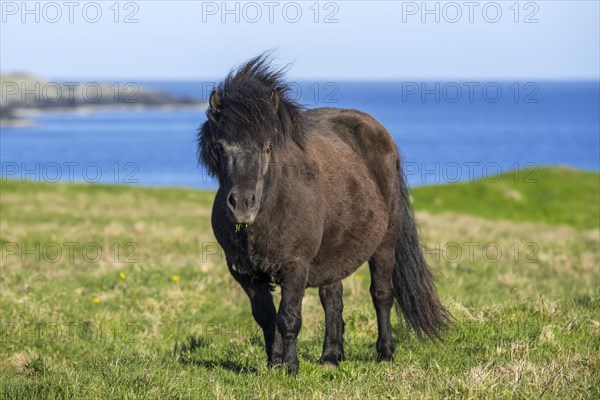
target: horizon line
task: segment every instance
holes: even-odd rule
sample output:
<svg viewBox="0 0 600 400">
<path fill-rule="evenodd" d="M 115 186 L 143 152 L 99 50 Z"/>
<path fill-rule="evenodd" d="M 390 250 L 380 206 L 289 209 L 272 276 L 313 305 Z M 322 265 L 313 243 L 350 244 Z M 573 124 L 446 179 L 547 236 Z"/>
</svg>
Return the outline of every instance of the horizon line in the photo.
<svg viewBox="0 0 600 400">
<path fill-rule="evenodd" d="M 533 77 L 529 76 L 517 77 L 407 77 L 403 78 L 397 77 L 386 77 L 382 78 L 374 77 L 337 78 L 331 77 L 295 77 L 291 76 L 284 79 L 287 81 L 296 82 L 346 82 L 351 83 L 355 82 L 376 83 L 393 83 L 412 82 L 416 81 L 423 82 L 450 82 L 459 81 L 466 82 L 477 81 L 500 82 L 526 81 L 545 82 L 596 82 L 600 83 L 600 76 L 594 77 Z M 105 82 L 111 81 L 126 82 L 134 82 L 138 81 L 157 82 L 221 82 L 225 77 L 211 77 L 199 78 L 184 77 L 180 78 L 176 77 L 143 77 L 139 78 L 123 77 L 85 77 L 81 76 L 77 77 L 46 77 L 39 74 L 26 71 L 15 71 L 5 72 L 0 70 L 0 75 L 25 75 L 46 80 L 51 82 L 58 81 L 66 82 L 73 80 L 92 82 L 96 81 Z"/>
</svg>

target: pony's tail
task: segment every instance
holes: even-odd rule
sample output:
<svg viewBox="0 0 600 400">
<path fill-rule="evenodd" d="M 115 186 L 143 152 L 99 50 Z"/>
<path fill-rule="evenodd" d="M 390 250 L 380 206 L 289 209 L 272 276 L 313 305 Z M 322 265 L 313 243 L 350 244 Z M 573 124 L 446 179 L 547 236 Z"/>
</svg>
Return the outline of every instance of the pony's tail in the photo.
<svg viewBox="0 0 600 400">
<path fill-rule="evenodd" d="M 399 173 L 402 214 L 401 223 L 401 231 L 396 243 L 395 254 L 395 264 L 392 281 L 395 297 L 406 321 L 414 330 L 419 338 L 423 339 L 424 335 L 432 339 L 441 339 L 441 332 L 447 328 L 451 315 L 441 303 L 437 295 L 432 275 L 423 255 L 418 235 L 411 204 L 411 198 L 401 169 Z"/>
</svg>

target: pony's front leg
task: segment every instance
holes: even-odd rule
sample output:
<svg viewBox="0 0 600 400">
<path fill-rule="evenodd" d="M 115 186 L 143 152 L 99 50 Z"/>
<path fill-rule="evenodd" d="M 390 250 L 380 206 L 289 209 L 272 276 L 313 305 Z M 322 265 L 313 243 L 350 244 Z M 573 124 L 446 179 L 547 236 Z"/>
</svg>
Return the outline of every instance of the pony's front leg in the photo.
<svg viewBox="0 0 600 400">
<path fill-rule="evenodd" d="M 344 332 L 344 323 L 342 315 L 343 309 L 343 300 L 342 302 L 343 287 L 341 281 L 319 287 L 319 296 L 325 312 L 325 337 L 322 354 L 320 358 L 319 363 L 336 367 L 345 357 L 344 354 L 343 338 Z"/>
<path fill-rule="evenodd" d="M 283 270 L 280 275 L 281 295 L 282 296 L 277 317 L 277 326 L 282 337 L 283 343 L 283 362 L 287 365 L 288 373 L 296 373 L 299 368 L 299 363 L 297 353 L 297 339 L 302 323 L 302 301 L 305 291 L 308 275 L 308 266 L 296 263 Z"/>
<path fill-rule="evenodd" d="M 252 277 L 248 275 L 240 274 L 232 270 L 231 272 L 234 277 L 240 284 L 250 299 L 253 317 L 263 331 L 265 346 L 268 362 L 268 366 L 274 366 L 282 364 L 283 360 L 283 346 L 281 336 L 277 329 L 277 314 L 270 288 L 270 281 L 256 277 Z"/>
<path fill-rule="evenodd" d="M 268 366 L 276 366 L 282 364 L 283 360 L 283 347 L 282 338 L 277 328 L 277 315 L 271 292 L 268 283 L 261 283 L 252 285 L 253 293 L 251 299 L 252 313 L 254 318 L 263 331 L 268 362 Z"/>
</svg>

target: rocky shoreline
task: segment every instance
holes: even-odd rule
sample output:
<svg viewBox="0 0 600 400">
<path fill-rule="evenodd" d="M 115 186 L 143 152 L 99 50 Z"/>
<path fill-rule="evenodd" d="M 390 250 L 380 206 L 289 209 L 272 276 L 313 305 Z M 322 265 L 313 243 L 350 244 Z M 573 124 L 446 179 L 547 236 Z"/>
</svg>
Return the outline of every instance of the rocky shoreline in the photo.
<svg viewBox="0 0 600 400">
<path fill-rule="evenodd" d="M 35 125 L 35 121 L 31 117 L 36 114 L 50 112 L 68 112 L 85 113 L 118 110 L 127 111 L 151 109 L 204 109 L 206 104 L 189 97 L 179 97 L 157 90 L 141 86 L 133 82 L 123 83 L 89 82 L 54 82 L 40 79 L 29 75 L 21 74 L 17 75 L 0 75 L 0 127 L 29 127 Z"/>
</svg>

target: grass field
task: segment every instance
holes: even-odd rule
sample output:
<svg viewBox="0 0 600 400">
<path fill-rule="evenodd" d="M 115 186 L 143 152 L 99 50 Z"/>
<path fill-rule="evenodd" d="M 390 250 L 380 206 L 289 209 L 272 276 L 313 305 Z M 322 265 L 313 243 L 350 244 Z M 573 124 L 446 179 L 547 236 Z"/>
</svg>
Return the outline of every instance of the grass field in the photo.
<svg viewBox="0 0 600 400">
<path fill-rule="evenodd" d="M 600 174 L 560 168 L 544 168 L 536 171 L 533 182 L 509 173 L 498 180 L 417 188 L 412 193 L 428 260 L 435 271 L 441 297 L 456 318 L 442 345 L 419 342 L 399 317 L 393 321 L 398 347 L 394 363 L 377 363 L 374 344 L 377 333 L 375 315 L 370 298 L 368 269 L 364 266 L 344 282 L 347 360 L 334 370 L 317 365 L 322 343 L 324 318 L 316 289 L 309 289 L 303 305 L 304 320 L 299 343 L 300 373 L 295 377 L 267 368 L 260 331 L 253 321 L 246 296 L 229 275 L 209 226 L 212 193 L 192 190 L 70 184 L 0 183 L 2 258 L 0 310 L 0 399 L 74 398 L 89 399 L 123 398 L 178 399 L 199 398 L 416 398 L 600 398 L 600 255 Z"/>
</svg>

